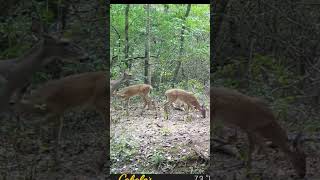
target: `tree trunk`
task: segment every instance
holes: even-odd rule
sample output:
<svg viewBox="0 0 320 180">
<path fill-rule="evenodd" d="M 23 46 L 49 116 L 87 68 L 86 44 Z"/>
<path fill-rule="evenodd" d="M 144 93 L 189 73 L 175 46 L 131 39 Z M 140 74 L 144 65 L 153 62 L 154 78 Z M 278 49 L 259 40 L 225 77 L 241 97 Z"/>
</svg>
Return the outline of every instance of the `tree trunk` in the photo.
<svg viewBox="0 0 320 180">
<path fill-rule="evenodd" d="M 130 5 L 128 5 L 130 4 L 126 5 L 125 14 L 125 47 L 124 51 L 126 64 L 130 71 L 131 69 L 131 64 L 132 64 L 130 60 L 129 59 L 129 34 L 128 36 L 129 24 L 128 20 L 129 18 L 129 13 Z"/>
<path fill-rule="evenodd" d="M 184 50 L 183 45 L 184 47 L 184 38 L 185 28 L 186 30 L 185 24 L 186 20 L 189 15 L 191 8 L 191 4 L 188 4 L 185 16 L 183 17 L 182 22 L 183 23 L 182 26 L 180 37 L 180 43 L 179 56 L 176 68 L 175 67 L 174 75 L 172 83 L 172 88 L 174 88 L 174 85 L 177 84 L 177 77 L 182 63 L 182 59 Z"/>
<path fill-rule="evenodd" d="M 211 9 L 210 7 L 211 15 L 211 23 L 212 23 L 214 28 L 212 29 L 211 34 L 211 46 L 210 60 L 216 63 L 217 52 L 218 42 L 217 43 L 218 35 L 219 34 L 224 18 L 224 13 L 225 15 L 227 11 L 227 7 L 229 0 L 217 0 L 212 2 L 215 2 L 211 4 Z M 211 72 L 213 70 L 212 68 Z"/>
<path fill-rule="evenodd" d="M 147 4 L 146 7 L 146 14 L 147 12 L 146 21 L 146 31 L 145 48 L 145 76 L 144 83 L 149 84 L 151 84 L 151 80 L 150 63 L 150 4 Z"/>
</svg>

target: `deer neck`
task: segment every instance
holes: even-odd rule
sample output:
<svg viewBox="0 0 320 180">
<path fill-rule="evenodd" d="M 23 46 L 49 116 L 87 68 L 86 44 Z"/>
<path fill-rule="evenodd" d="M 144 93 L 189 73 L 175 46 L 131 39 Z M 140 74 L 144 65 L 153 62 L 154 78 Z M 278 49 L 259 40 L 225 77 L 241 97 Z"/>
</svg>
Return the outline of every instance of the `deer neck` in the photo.
<svg viewBox="0 0 320 180">
<path fill-rule="evenodd" d="M 119 80 L 115 80 L 114 83 L 113 88 L 111 89 L 116 90 L 119 88 L 119 87 L 121 83 L 125 81 L 125 78 L 123 78 Z"/>
<path fill-rule="evenodd" d="M 21 63 L 29 63 L 30 60 L 32 60 L 36 57 L 39 56 L 39 50 L 43 45 L 43 40 L 34 45 L 30 50 L 29 50 L 22 55 L 16 58 L 12 58 L 3 60 L 1 60 L 0 65 L 0 74 L 7 79 L 9 78 L 11 72 Z M 27 60 L 28 62 L 26 62 Z"/>
<path fill-rule="evenodd" d="M 34 73 L 38 71 L 43 64 L 41 63 L 44 61 L 48 58 L 46 55 L 44 47 L 41 42 L 39 43 L 28 52 L 27 51 L 26 55 L 21 57 L 18 64 L 14 67 L 9 75 L 8 80 L 9 84 L 8 82 L 9 87 L 15 88 L 17 86 L 25 84 L 28 80 Z"/>
<path fill-rule="evenodd" d="M 201 109 L 201 107 L 198 101 L 196 100 L 191 103 L 195 108 L 196 109 L 200 111 Z"/>
<path fill-rule="evenodd" d="M 18 63 L 26 61 L 26 60 L 32 58 L 41 48 L 42 46 L 43 48 L 44 40 L 42 40 L 33 46 L 27 51 L 20 56 L 16 58 L 9 59 L 5 59 L 13 63 Z"/>
</svg>

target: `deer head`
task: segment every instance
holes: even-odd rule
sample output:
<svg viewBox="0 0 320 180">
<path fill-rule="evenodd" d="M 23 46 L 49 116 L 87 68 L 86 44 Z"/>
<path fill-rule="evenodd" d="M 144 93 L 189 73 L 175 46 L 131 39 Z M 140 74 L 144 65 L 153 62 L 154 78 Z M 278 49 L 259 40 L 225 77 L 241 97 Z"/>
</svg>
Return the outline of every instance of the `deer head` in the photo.
<svg viewBox="0 0 320 180">
<path fill-rule="evenodd" d="M 74 61 L 80 59 L 84 59 L 88 58 L 88 55 L 81 47 L 67 39 L 62 38 L 60 39 L 54 36 L 46 35 L 42 35 L 43 39 L 43 44 L 44 51 L 48 57 L 56 58 L 61 59 L 65 61 Z"/>
</svg>

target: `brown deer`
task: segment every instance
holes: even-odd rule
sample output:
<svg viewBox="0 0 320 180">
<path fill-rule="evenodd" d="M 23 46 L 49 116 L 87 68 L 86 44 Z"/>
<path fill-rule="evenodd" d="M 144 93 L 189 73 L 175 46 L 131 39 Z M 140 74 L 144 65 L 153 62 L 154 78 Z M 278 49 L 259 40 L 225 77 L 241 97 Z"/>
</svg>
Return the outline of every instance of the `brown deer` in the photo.
<svg viewBox="0 0 320 180">
<path fill-rule="evenodd" d="M 47 64 L 54 59 L 57 58 L 67 61 L 74 61 L 77 59 L 87 58 L 87 55 L 84 50 L 77 45 L 73 43 L 66 39 L 59 39 L 55 37 L 43 34 L 41 40 L 26 53 L 18 58 L 14 59 L 0 61 L 0 78 L 7 80 L 2 86 L 3 90 L 0 93 L 0 110 L 6 110 L 9 102 L 12 95 L 16 92 L 18 93 L 18 99 L 20 99 L 22 95 L 22 90 L 28 83 L 32 75 L 36 72 L 40 70 L 43 66 Z"/>
<path fill-rule="evenodd" d="M 132 75 L 127 73 L 128 72 L 124 72 L 121 78 L 117 80 L 111 80 L 110 83 L 110 95 L 113 95 L 114 92 L 119 89 L 119 88 L 121 84 L 126 82 L 131 79 L 132 79 Z"/>
<path fill-rule="evenodd" d="M 155 105 L 154 104 L 154 103 L 149 96 L 150 91 L 152 90 L 152 86 L 147 84 L 136 84 L 138 85 L 134 85 L 123 88 L 120 92 L 116 93 L 116 96 L 123 98 L 126 100 L 126 107 L 127 105 L 126 111 L 128 115 L 128 109 L 130 98 L 134 96 L 139 96 L 143 99 L 144 103 L 143 110 L 148 104 L 148 109 L 149 109 L 151 104 Z"/>
<path fill-rule="evenodd" d="M 23 117 L 28 117 L 33 114 L 33 118 L 39 116 L 44 117 L 45 123 L 54 123 L 54 133 L 56 137 L 56 147 L 59 147 L 61 132 L 63 124 L 63 114 L 68 110 L 81 107 L 95 109 L 100 113 L 105 123 L 105 128 L 109 128 L 109 121 L 106 108 L 108 104 L 107 95 L 107 79 L 108 77 L 105 72 L 99 71 L 101 72 L 91 72 L 73 75 L 57 80 L 50 81 L 48 82 L 38 89 L 28 97 L 15 105 L 17 113 L 18 114 Z"/>
<path fill-rule="evenodd" d="M 286 132 L 279 124 L 271 110 L 265 102 L 258 98 L 250 97 L 231 89 L 214 87 L 209 91 L 211 92 L 212 114 L 211 119 L 216 122 L 220 121 L 227 126 L 238 127 L 247 133 L 249 143 L 247 164 L 250 169 L 251 163 L 251 158 L 255 145 L 263 145 L 262 138 L 272 141 L 272 143 L 281 149 L 288 157 L 296 172 L 300 177 L 304 177 L 306 173 L 306 156 L 300 147 L 298 143 L 294 143 L 293 149 L 290 148 Z M 298 142 L 297 138 L 294 142 Z"/>
<path fill-rule="evenodd" d="M 165 93 L 167 100 L 167 101 L 164 105 L 164 109 L 166 113 L 167 114 L 166 119 L 168 119 L 168 105 L 172 105 L 172 103 L 179 101 L 181 101 L 188 105 L 187 112 L 187 114 L 190 108 L 194 108 L 199 111 L 200 111 L 203 118 L 207 117 L 206 116 L 206 110 L 203 104 L 201 107 L 200 104 L 197 99 L 193 94 L 193 93 L 180 89 L 170 89 L 165 92 Z"/>
<path fill-rule="evenodd" d="M 189 106 L 185 103 L 178 99 L 173 103 L 172 104 L 172 105 L 175 110 L 186 111 Z"/>
</svg>

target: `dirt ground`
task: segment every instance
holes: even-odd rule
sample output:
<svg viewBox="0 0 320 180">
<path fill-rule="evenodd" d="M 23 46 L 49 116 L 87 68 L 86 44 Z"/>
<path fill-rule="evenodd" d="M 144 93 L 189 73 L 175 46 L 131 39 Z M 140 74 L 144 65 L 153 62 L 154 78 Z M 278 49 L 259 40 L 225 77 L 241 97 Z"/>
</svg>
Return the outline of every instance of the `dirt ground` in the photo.
<svg viewBox="0 0 320 180">
<path fill-rule="evenodd" d="M 33 119 L 29 119 L 19 123 L 22 127 L 18 128 L 15 120 L 9 121 L 1 124 L 0 153 L 0 179 L 87 179 L 105 179 L 107 172 L 106 162 L 102 160 L 106 153 L 103 145 L 105 138 L 103 137 L 104 133 L 104 123 L 101 118 L 97 113 L 90 111 L 84 112 L 72 112 L 67 114 L 64 119 L 64 125 L 61 137 L 61 147 L 59 152 L 60 162 L 58 166 L 55 165 L 53 160 L 54 144 L 52 135 L 50 133 L 50 126 L 48 126 L 48 132 L 43 131 L 40 141 L 39 136 L 35 131 L 35 127 L 31 125 Z"/>
<path fill-rule="evenodd" d="M 223 150 L 219 150 L 219 148 L 214 148 L 219 146 L 219 143 L 213 141 L 211 145 L 213 151 L 212 154 L 212 158 L 210 159 L 212 166 L 210 166 L 209 173 L 212 177 L 210 178 L 227 180 L 236 179 L 249 179 L 251 176 L 251 179 L 276 180 L 299 179 L 296 175 L 295 172 L 287 158 L 280 150 L 275 147 L 271 148 L 266 148 L 268 157 L 264 153 L 260 153 L 255 152 L 253 155 L 251 172 L 249 174 L 244 163 L 246 154 L 246 148 L 248 147 L 247 140 L 246 136 L 241 131 L 238 135 L 238 140 L 234 143 L 224 146 Z M 307 171 L 306 178 L 309 180 L 313 180 L 320 179 L 319 164 L 320 166 L 320 151 L 318 150 L 320 147 L 320 143 L 312 141 L 305 141 L 303 144 L 303 148 L 307 156 Z M 309 139 L 316 139 L 320 135 L 312 134 L 305 134 L 305 137 L 309 137 Z M 227 136 L 232 135 L 230 128 L 227 132 Z M 294 137 L 293 134 L 289 134 L 289 137 Z"/>
<path fill-rule="evenodd" d="M 153 110 L 147 110 L 141 115 L 142 104 L 138 102 L 132 102 L 129 112 L 129 117 L 119 104 L 111 106 L 111 115 L 112 119 L 111 124 L 111 173 L 152 173 L 156 174 L 161 173 L 206 173 L 211 175 L 211 178 L 224 180 L 233 179 L 270 179 L 274 180 L 299 179 L 287 158 L 281 151 L 275 147 L 268 147 L 266 153 L 253 153 L 252 168 L 249 172 L 245 165 L 246 153 L 248 145 L 246 134 L 238 130 L 238 136 L 236 141 L 231 144 L 224 145 L 222 150 L 215 150 L 219 143 L 211 141 L 212 156 L 210 160 L 210 169 L 208 164 L 209 152 L 210 125 L 209 112 L 206 119 L 202 119 L 199 112 L 191 112 L 188 117 L 183 111 L 171 109 L 169 119 L 165 121 L 163 109 L 158 106 L 158 114 Z M 304 134 L 303 148 L 307 156 L 307 171 L 306 178 L 312 180 L 320 179 L 319 164 L 320 166 L 320 144 L 318 140 L 319 134 L 311 133 L 309 134 Z M 234 131 L 231 129 L 224 129 L 226 137 L 231 136 Z M 297 133 L 296 131 L 288 130 L 290 139 L 292 139 Z M 284 127 L 286 129 L 294 129 L 296 128 Z"/>
<path fill-rule="evenodd" d="M 111 107 L 111 127 L 110 131 L 111 145 L 111 173 L 130 173 L 175 174 L 179 173 L 183 174 L 202 173 L 209 167 L 210 125 L 209 110 L 206 118 L 201 118 L 200 112 L 196 111 L 190 112 L 188 115 L 183 111 L 171 109 L 168 120 L 164 120 L 164 111 L 160 104 L 157 105 L 157 110 L 145 110 L 141 116 L 142 102 L 130 102 L 129 117 L 123 107 L 114 104 Z"/>
</svg>

